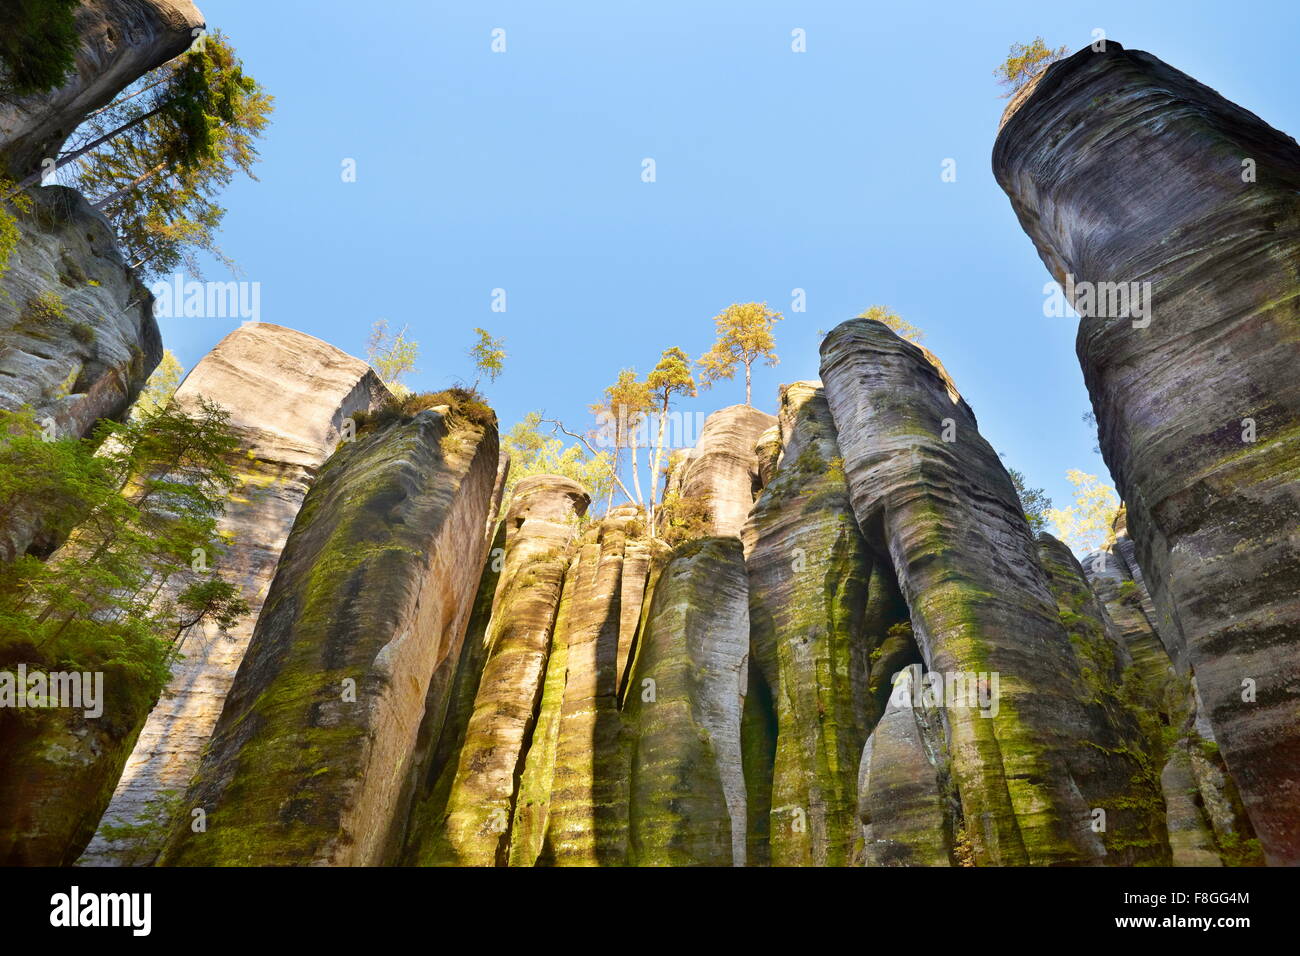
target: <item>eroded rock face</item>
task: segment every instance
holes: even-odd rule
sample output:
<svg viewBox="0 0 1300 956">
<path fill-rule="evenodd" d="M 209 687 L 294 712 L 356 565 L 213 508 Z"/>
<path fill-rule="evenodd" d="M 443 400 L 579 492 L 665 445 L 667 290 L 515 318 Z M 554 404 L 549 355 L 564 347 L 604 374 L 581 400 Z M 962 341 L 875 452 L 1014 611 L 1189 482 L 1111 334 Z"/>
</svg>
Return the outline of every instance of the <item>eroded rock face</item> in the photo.
<svg viewBox="0 0 1300 956">
<path fill-rule="evenodd" d="M 854 512 L 870 546 L 890 556 L 927 669 L 966 684 L 958 699 L 969 703 L 981 685 L 999 707 L 948 706 L 953 773 L 976 863 L 1001 864 L 1096 862 L 1104 849 L 1088 827 L 1089 808 L 1073 777 L 1070 753 L 1093 728 L 1075 696 L 1079 675 L 1013 487 L 997 456 L 978 433 L 973 415 L 921 352 L 877 322 L 858 319 L 839 325 L 822 344 L 822 378 L 837 431 Z M 997 673 L 1001 684 L 994 694 L 990 675 Z"/>
<path fill-rule="evenodd" d="M 1138 667 L 1075 556 L 1063 542 L 1043 532 L 1037 537 L 1038 555 L 1077 666 L 1078 681 L 1075 696 L 1089 721 L 1088 736 L 1077 742 L 1070 756 L 1071 772 L 1097 823 L 1107 865 L 1170 865 L 1160 771 L 1165 755 L 1162 723 L 1154 712 L 1158 708 L 1161 685 L 1146 669 Z"/>
<path fill-rule="evenodd" d="M 504 561 L 485 638 L 487 646 L 481 678 L 455 764 L 446 764 L 445 808 L 426 808 L 422 832 L 412 834 L 407 858 L 420 865 L 505 865 L 508 861 L 511 824 L 530 739 L 534 737 L 563 582 L 570 560 L 569 550 L 590 500 L 580 484 L 560 476 L 542 475 L 524 479 L 517 484 L 505 519 L 506 541 Z"/>
<path fill-rule="evenodd" d="M 1300 863 L 1300 736 L 1295 718 L 1300 689 L 1300 382 L 1295 372 L 1300 322 L 1300 149 L 1294 140 L 1153 56 L 1108 41 L 1104 52 L 1082 51 L 1052 66 L 1007 119 L 994 148 L 994 172 L 1053 277 L 1074 283 L 1149 283 L 1148 310 L 1136 320 L 1094 315 L 1080 320 L 1077 349 L 1099 424 L 1102 453 L 1127 506 L 1129 527 L 1158 612 L 1161 636 L 1174 643 L 1174 660 L 1193 666 L 1218 741 L 1272 864 Z"/>
<path fill-rule="evenodd" d="M 857 819 L 857 769 L 866 738 L 879 713 L 868 689 L 871 652 L 885 636 L 866 615 L 872 560 L 854 518 L 829 408 L 819 383 L 801 381 L 780 389 L 780 429 L 788 436 L 782 465 L 764 488 L 742 532 L 749 578 L 751 654 L 774 708 L 777 725 L 770 800 L 770 862 L 775 865 L 847 865 L 860 835 Z M 906 618 L 906 607 L 895 607 L 892 623 Z"/>
<path fill-rule="evenodd" d="M 1172 866 L 1257 864 L 1262 857 L 1233 780 L 1226 772 L 1193 675 L 1184 662 L 1181 676 L 1152 624 L 1158 616 L 1133 557 L 1134 546 L 1126 531 L 1125 508 L 1121 508 L 1114 525 L 1115 538 L 1108 546 L 1085 557 L 1082 566 L 1091 587 L 1115 625 L 1133 661 L 1133 672 L 1125 675 L 1125 697 L 1140 714 L 1148 714 L 1145 745 L 1139 749 L 1150 757 L 1152 768 L 1159 767 Z"/>
<path fill-rule="evenodd" d="M 124 264 L 111 226 L 75 191 L 58 186 L 31 191 L 33 208 L 19 218 L 21 237 L 0 279 L 0 409 L 31 408 L 37 420 L 60 436 L 86 437 L 100 418 L 121 418 L 164 354 L 159 331 L 152 312 L 153 296 Z M 40 519 L 34 513 L 0 528 L 0 560 L 9 560 L 27 550 Z"/>
<path fill-rule="evenodd" d="M 712 534 L 720 536 L 739 535 L 755 499 L 761 482 L 755 446 L 760 436 L 777 422 L 774 416 L 746 405 L 735 405 L 718 410 L 708 416 L 695 447 L 678 459 L 680 471 L 675 483 L 684 497 L 706 499 L 710 506 Z M 675 484 L 670 478 L 670 491 Z"/>
<path fill-rule="evenodd" d="M 429 754 L 414 774 L 414 798 L 400 861 L 404 865 L 416 865 L 421 842 L 435 821 L 441 824 L 478 691 L 489 646 L 487 637 L 494 599 L 504 561 L 506 534 L 505 521 L 497 523 L 482 570 L 473 608 L 459 658 L 446 662 L 450 687 L 443 713 L 439 715 L 427 708 L 417 752 Z"/>
<path fill-rule="evenodd" d="M 635 658 L 624 711 L 632 734 L 629 809 L 629 862 L 634 865 L 745 865 L 746 856 L 746 794 L 741 747 L 741 716 L 745 700 L 749 632 L 747 575 L 738 538 L 706 538 L 679 547 L 656 582 Z"/>
<path fill-rule="evenodd" d="M 102 715 L 89 718 L 84 710 L 73 708 L 30 709 L 0 708 L 0 866 L 59 866 L 72 864 L 91 837 L 149 704 L 133 691 L 139 685 L 128 670 L 110 665 L 102 668 Z M 43 668 L 37 655 L 21 652 L 15 660 L 12 648 L 6 648 L 0 663 L 0 669 L 14 675 L 23 664 L 29 673 Z"/>
<path fill-rule="evenodd" d="M 583 535 L 567 573 L 552 644 L 537 726 L 522 777 L 511 836 L 510 865 L 623 865 L 627 858 L 628 785 L 627 739 L 618 701 L 626 624 L 639 615 L 648 561 L 640 509 L 627 506 L 614 510 Z"/>
<path fill-rule="evenodd" d="M 946 746 L 941 717 L 934 707 L 916 706 L 921 667 L 916 664 L 897 672 L 890 703 L 872 731 L 861 754 L 858 784 L 859 798 L 857 810 L 862 824 L 862 863 L 867 866 L 952 866 L 954 802 L 946 777 Z"/>
<path fill-rule="evenodd" d="M 204 25 L 203 14 L 188 0 L 83 0 L 78 7 L 76 25 L 80 40 L 74 67 L 63 85 L 50 93 L 32 95 L 0 104 L 0 155 L 16 179 L 41 169 L 41 159 L 57 155 L 65 139 L 89 113 L 111 102 L 120 91 L 150 70 L 183 53 Z"/>
<path fill-rule="evenodd" d="M 460 419 L 455 412 L 429 409 L 344 445 L 323 468 L 296 521 L 256 630 L 185 805 L 207 811 L 207 832 L 195 834 L 182 819 L 161 859 L 169 865 L 373 865 L 394 862 L 411 795 L 409 787 L 431 679 L 444 661 L 458 657 L 479 578 L 478 558 L 497 471 L 496 429 Z"/>
<path fill-rule="evenodd" d="M 757 462 L 760 486 L 765 487 L 775 474 L 780 461 L 783 448 L 783 438 L 779 424 L 768 428 L 759 437 L 755 446 L 755 457 Z"/>
<path fill-rule="evenodd" d="M 226 408 L 245 452 L 235 466 L 240 482 L 217 525 L 234 543 L 210 563 L 228 579 L 238 583 L 251 612 L 228 631 L 207 622 L 187 635 L 173 677 L 139 735 L 97 836 L 81 861 L 85 864 L 148 864 L 168 831 L 170 800 L 184 794 L 218 718 L 250 640 L 291 528 L 320 466 L 333 452 L 343 433 L 345 419 L 377 406 L 388 393 L 367 364 L 309 335 L 276 325 L 253 323 L 230 332 L 187 376 L 175 395 L 179 403 L 193 402 L 201 396 Z"/>
</svg>

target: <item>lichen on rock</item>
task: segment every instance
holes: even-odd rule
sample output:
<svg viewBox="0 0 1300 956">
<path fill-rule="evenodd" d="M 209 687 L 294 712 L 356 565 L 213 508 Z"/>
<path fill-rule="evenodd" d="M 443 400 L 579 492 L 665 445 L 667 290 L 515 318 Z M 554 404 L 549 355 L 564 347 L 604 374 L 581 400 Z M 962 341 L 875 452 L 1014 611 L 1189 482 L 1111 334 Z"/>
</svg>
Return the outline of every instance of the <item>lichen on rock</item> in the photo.
<svg viewBox="0 0 1300 956">
<path fill-rule="evenodd" d="M 206 811 L 206 831 L 194 832 L 185 818 L 176 826 L 161 861 L 169 865 L 381 864 L 395 861 L 412 794 L 410 786 L 429 684 L 442 662 L 459 656 L 478 577 L 477 561 L 463 560 L 467 552 L 478 557 L 497 470 L 496 430 L 459 418 L 453 410 L 427 410 L 386 425 L 342 447 L 324 467 L 298 515 L 251 642 L 185 804 Z"/>
</svg>

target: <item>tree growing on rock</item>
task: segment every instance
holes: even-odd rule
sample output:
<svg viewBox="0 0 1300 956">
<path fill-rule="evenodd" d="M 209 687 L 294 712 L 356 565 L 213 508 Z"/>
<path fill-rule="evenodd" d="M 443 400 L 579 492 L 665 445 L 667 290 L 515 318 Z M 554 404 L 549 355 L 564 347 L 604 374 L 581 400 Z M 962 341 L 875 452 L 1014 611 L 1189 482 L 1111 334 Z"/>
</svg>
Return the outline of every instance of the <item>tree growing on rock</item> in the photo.
<svg viewBox="0 0 1300 956">
<path fill-rule="evenodd" d="M 189 629 L 208 619 L 227 627 L 248 610 L 237 586 L 217 573 L 224 546 L 215 526 L 237 481 L 230 463 L 238 458 L 239 444 L 225 411 L 213 403 L 202 401 L 183 410 L 171 403 L 121 423 L 102 422 L 91 441 L 68 438 L 47 442 L 29 413 L 0 412 L 0 523 L 16 515 L 38 513 L 62 532 L 71 532 L 66 543 L 45 562 L 27 556 L 0 562 L 0 653 L 26 655 L 48 666 L 71 670 L 109 670 L 122 679 L 137 707 L 146 708 L 161 689 Z"/>
<path fill-rule="evenodd" d="M 534 475 L 551 474 L 569 478 L 583 485 L 593 501 L 607 495 L 614 480 L 612 454 L 601 452 L 591 453 L 580 444 L 567 444 L 553 433 L 563 427 L 556 421 L 545 419 L 542 412 L 531 412 L 504 435 L 501 443 L 502 451 L 511 457 L 505 492 L 506 502 L 518 481 Z M 543 427 L 551 424 L 551 434 L 546 434 Z M 502 514 L 506 506 L 503 502 Z"/>
<path fill-rule="evenodd" d="M 475 379 L 472 388 L 477 391 L 479 383 L 485 376 L 489 382 L 494 382 L 502 372 L 507 354 L 504 348 L 504 338 L 495 338 L 482 328 L 474 328 L 477 338 L 475 344 L 467 351 L 474 363 Z"/>
<path fill-rule="evenodd" d="M 132 409 L 132 414 L 136 416 L 152 414 L 162 409 L 169 403 L 184 377 L 184 369 L 174 353 L 169 349 L 165 349 L 161 361 L 147 381 L 145 386 Z"/>
<path fill-rule="evenodd" d="M 697 395 L 697 387 L 691 372 L 691 361 L 685 352 L 676 346 L 663 351 L 658 363 L 647 377 L 646 384 L 655 403 L 659 419 L 654 456 L 650 474 L 652 483 L 649 500 L 648 525 L 653 535 L 655 526 L 656 497 L 660 481 L 660 467 L 665 437 L 665 428 L 671 404 L 676 396 L 693 397 Z"/>
<path fill-rule="evenodd" d="M 239 171 L 256 180 L 252 169 L 258 159 L 256 143 L 268 124 L 274 101 L 245 70 L 229 41 L 219 32 L 202 38 L 190 51 L 153 70 L 130 86 L 118 100 L 87 118 L 69 140 L 70 147 L 56 161 L 55 169 L 69 168 L 60 178 L 86 195 L 97 209 L 113 219 L 130 265 L 147 276 L 165 274 L 183 264 L 193 275 L 201 275 L 194 252 L 203 249 L 234 270 L 233 264 L 214 242 L 225 212 L 215 199 Z M 20 185 L 31 185 L 42 175 L 36 171 Z"/>
<path fill-rule="evenodd" d="M 1047 508 L 1045 515 L 1053 523 L 1056 536 L 1078 554 L 1084 554 L 1106 546 L 1113 540 L 1113 524 L 1120 505 L 1119 497 L 1113 488 L 1100 482 L 1099 477 L 1072 468 L 1066 475 L 1075 488 L 1074 504 L 1064 509 Z"/>
<path fill-rule="evenodd" d="M 764 358 L 771 367 L 779 364 L 773 333 L 774 323 L 783 319 L 782 313 L 767 309 L 766 303 L 731 304 L 714 319 L 717 335 L 716 343 L 696 362 L 700 369 L 700 385 L 707 389 L 719 380 L 731 380 L 740 366 L 744 367 L 746 388 L 745 405 L 752 405 L 752 365 L 756 361 Z"/>
<path fill-rule="evenodd" d="M 994 70 L 994 74 L 1000 84 L 1009 88 L 1003 97 L 1007 98 L 1013 95 L 1052 63 L 1063 58 L 1069 50 L 1064 46 L 1054 49 L 1048 47 L 1044 39 L 1040 36 L 1035 38 L 1028 44 L 1012 43 L 1007 59 Z"/>
<path fill-rule="evenodd" d="M 80 40 L 76 27 L 76 12 L 81 0 L 6 0 L 0 7 L 0 96 L 15 97 L 47 92 L 62 85 L 68 73 L 73 69 Z"/>
<path fill-rule="evenodd" d="M 1007 472 L 1012 481 L 1018 496 L 1024 514 L 1032 532 L 1036 535 L 1047 530 L 1048 514 L 1054 504 L 1043 488 L 1029 488 L 1024 474 L 1015 468 L 1008 468 Z"/>
<path fill-rule="evenodd" d="M 639 432 L 655 404 L 647 382 L 638 380 L 635 369 L 621 369 L 615 383 L 605 389 L 603 401 L 590 406 L 591 413 L 597 418 L 599 437 L 603 443 L 613 448 L 615 473 L 621 468 L 622 451 L 626 449 L 630 451 L 632 477 L 636 504 L 645 507 L 639 476 Z M 607 503 L 607 511 L 612 502 L 612 497 Z M 614 490 L 611 482 L 610 495 Z"/>
<path fill-rule="evenodd" d="M 389 333 L 387 320 L 379 319 L 373 324 L 367 344 L 367 355 L 369 363 L 392 394 L 399 398 L 410 395 L 410 389 L 402 380 L 405 376 L 414 372 L 419 352 L 419 343 L 408 338 L 409 326 L 405 326 L 396 334 Z"/>
<path fill-rule="evenodd" d="M 884 324 L 901 337 L 914 344 L 920 345 L 925 337 L 925 332 L 918 327 L 908 322 L 891 309 L 883 305 L 873 305 L 857 315 L 856 318 L 878 321 Z"/>
</svg>

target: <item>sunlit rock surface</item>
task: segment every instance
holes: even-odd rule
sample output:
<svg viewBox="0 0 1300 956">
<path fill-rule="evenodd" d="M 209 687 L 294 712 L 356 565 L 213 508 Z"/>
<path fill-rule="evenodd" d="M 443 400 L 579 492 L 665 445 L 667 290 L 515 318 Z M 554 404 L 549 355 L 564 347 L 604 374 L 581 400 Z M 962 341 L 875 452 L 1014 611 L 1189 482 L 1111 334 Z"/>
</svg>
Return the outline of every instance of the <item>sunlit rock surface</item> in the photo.
<svg viewBox="0 0 1300 956">
<path fill-rule="evenodd" d="M 1271 863 L 1300 864 L 1300 427 L 1300 377 L 1294 373 L 1300 342 L 1300 152 L 1295 140 L 1154 56 L 1107 41 L 1103 53 L 1086 49 L 1052 66 L 1007 117 L 994 149 L 993 171 L 1052 276 L 1064 284 L 1138 283 L 1149 308 L 1127 318 L 1116 308 L 1095 309 L 1079 322 L 1077 350 L 1099 424 L 1101 451 L 1128 510 L 1128 526 L 1158 614 L 1157 626 L 1179 666 L 1194 668 L 1210 723 Z"/>
<path fill-rule="evenodd" d="M 496 426 L 463 419 L 454 411 L 435 408 L 383 425 L 342 447 L 322 470 L 295 523 L 256 630 L 185 803 L 206 812 L 206 832 L 194 832 L 187 817 L 178 821 L 161 862 L 172 865 L 249 865 L 274 864 L 374 865 L 395 862 L 412 794 L 410 786 L 430 682 L 443 661 L 459 657 L 478 582 L 483 533 L 498 470 Z"/>
<path fill-rule="evenodd" d="M 486 646 L 476 694 L 457 753 L 442 769 L 442 780 L 432 782 L 428 798 L 436 803 L 421 810 L 421 831 L 410 834 L 407 857 L 419 865 L 503 865 L 508 861 L 511 821 L 515 811 L 518 781 L 535 732 L 556 619 L 571 546 L 590 499 L 579 483 L 557 476 L 540 474 L 518 482 L 505 518 L 506 536 L 503 564 L 485 637 Z"/>
<path fill-rule="evenodd" d="M 148 864 L 169 827 L 172 803 L 184 794 L 219 716 L 251 638 L 287 538 L 318 469 L 334 451 L 351 416 L 375 407 L 387 393 L 369 365 L 305 333 L 270 324 L 252 323 L 230 332 L 186 377 L 175 395 L 181 404 L 203 397 L 225 407 L 245 452 L 235 466 L 239 482 L 217 527 L 232 542 L 223 555 L 212 557 L 212 567 L 239 586 L 251 612 L 227 631 L 207 622 L 187 634 L 171 680 L 136 741 L 97 836 L 82 859 L 82 864 Z"/>
<path fill-rule="evenodd" d="M 746 864 L 746 797 L 741 748 L 741 715 L 745 699 L 749 632 L 747 580 L 739 539 L 707 538 L 678 547 L 655 586 L 633 664 L 625 709 L 632 735 L 629 810 L 629 862 L 637 866 Z"/>
</svg>

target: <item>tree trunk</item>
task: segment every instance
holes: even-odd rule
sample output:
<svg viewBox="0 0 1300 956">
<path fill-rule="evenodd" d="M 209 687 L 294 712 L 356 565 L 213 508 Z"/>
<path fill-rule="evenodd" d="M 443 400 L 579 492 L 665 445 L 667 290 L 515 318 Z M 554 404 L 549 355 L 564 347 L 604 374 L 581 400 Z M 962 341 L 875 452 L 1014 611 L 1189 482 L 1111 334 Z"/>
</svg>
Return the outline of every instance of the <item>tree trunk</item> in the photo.
<svg viewBox="0 0 1300 956">
<path fill-rule="evenodd" d="M 165 168 L 165 164 L 160 163 L 124 186 L 116 190 L 104 198 L 94 203 L 93 208 L 101 212 L 109 205 L 149 179 Z"/>
<path fill-rule="evenodd" d="M 642 493 L 639 477 L 639 467 L 638 463 L 639 455 L 639 447 L 636 441 L 635 435 L 635 431 L 631 431 L 630 445 L 633 483 L 636 495 L 636 502 L 640 507 L 645 508 L 645 502 Z"/>
<path fill-rule="evenodd" d="M 657 537 L 655 525 L 656 509 L 656 497 L 659 483 L 657 478 L 663 446 L 665 426 L 669 401 L 667 396 L 665 396 L 657 430 L 656 448 L 650 475 L 650 487 L 648 523 L 651 537 Z"/>
<path fill-rule="evenodd" d="M 611 481 L 606 501 L 605 514 L 608 514 L 611 509 L 616 485 L 614 481 Z M 616 447 L 614 451 L 614 470 L 616 475 L 619 468 L 620 462 L 620 450 Z"/>
<path fill-rule="evenodd" d="M 751 395 L 751 363 L 747 361 L 745 365 L 746 400 L 745 401 L 746 406 L 752 406 Z"/>
<path fill-rule="evenodd" d="M 96 139 L 82 147 L 57 159 L 51 171 L 56 171 L 112 139 L 118 135 L 160 112 L 164 104 L 160 105 Z M 34 172 L 19 182 L 11 195 L 16 193 L 40 182 L 46 171 L 41 169 Z"/>
</svg>

